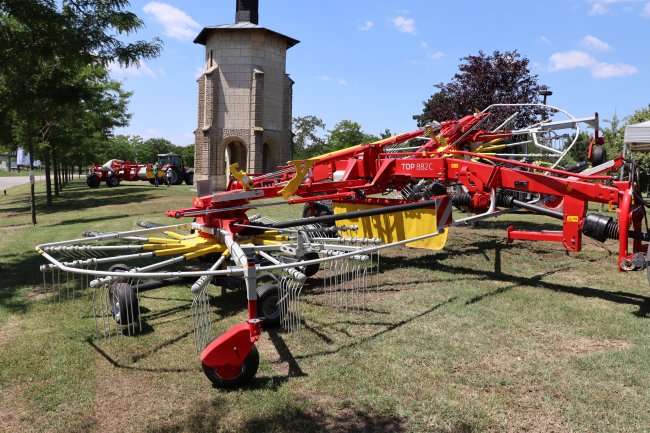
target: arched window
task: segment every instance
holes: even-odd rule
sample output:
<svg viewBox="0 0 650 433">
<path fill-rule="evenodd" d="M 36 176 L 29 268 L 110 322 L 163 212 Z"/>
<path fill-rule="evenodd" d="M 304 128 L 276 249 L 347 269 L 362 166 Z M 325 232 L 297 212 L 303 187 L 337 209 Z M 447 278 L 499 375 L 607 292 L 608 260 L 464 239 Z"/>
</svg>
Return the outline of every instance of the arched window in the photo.
<svg viewBox="0 0 650 433">
<path fill-rule="evenodd" d="M 226 173 L 229 174 L 229 166 L 235 163 L 239 163 L 240 170 L 247 170 L 247 151 L 246 146 L 244 143 L 237 141 L 230 141 L 225 147 L 225 153 Z"/>
</svg>

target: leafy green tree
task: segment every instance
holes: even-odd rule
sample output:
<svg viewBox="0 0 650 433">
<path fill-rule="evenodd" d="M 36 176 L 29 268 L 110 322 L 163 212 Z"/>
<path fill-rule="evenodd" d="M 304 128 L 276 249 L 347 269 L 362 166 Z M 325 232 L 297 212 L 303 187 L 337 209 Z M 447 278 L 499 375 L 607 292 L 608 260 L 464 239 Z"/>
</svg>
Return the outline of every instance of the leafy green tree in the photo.
<svg viewBox="0 0 650 433">
<path fill-rule="evenodd" d="M 628 125 L 632 125 L 650 120 L 650 104 L 646 107 L 635 111 L 632 115 L 622 121 L 615 114 L 611 121 L 607 121 L 611 126 L 603 131 L 603 135 L 607 142 L 607 151 L 610 158 L 621 153 L 623 148 L 625 128 Z M 641 175 L 641 180 L 644 185 L 648 185 L 650 173 L 650 153 L 644 152 L 634 152 L 633 156 Z"/>
<path fill-rule="evenodd" d="M 120 40 L 119 35 L 135 33 L 143 24 L 136 15 L 126 10 L 130 3 L 124 0 L 5 0 L 0 3 L 0 98 L 0 112 L 6 112 L 12 126 L 12 146 L 24 146 L 30 154 L 30 170 L 37 154 L 38 144 L 46 142 L 61 120 L 65 111 L 84 101 L 84 91 L 88 88 L 77 79 L 87 66 L 105 66 L 112 60 L 124 65 L 137 64 L 139 60 L 155 57 L 160 53 L 161 43 L 156 39 L 150 42 L 139 41 L 127 43 Z M 36 212 L 33 184 L 31 190 L 31 205 L 32 223 L 36 225 Z"/>
<path fill-rule="evenodd" d="M 329 133 L 327 146 L 325 150 L 329 152 L 364 143 L 372 142 L 378 140 L 378 137 L 365 133 L 361 128 L 359 123 L 348 120 L 340 120 Z"/>
<path fill-rule="evenodd" d="M 319 134 L 324 134 L 326 126 L 322 119 L 312 115 L 296 117 L 292 119 L 293 146 L 292 152 L 293 154 L 293 159 L 306 159 L 322 153 L 325 147 L 325 140 Z"/>
<path fill-rule="evenodd" d="M 490 56 L 481 51 L 476 55 L 470 55 L 461 59 L 458 72 L 448 84 L 440 83 L 433 86 L 438 90 L 428 100 L 423 102 L 424 107 L 422 113 L 413 116 L 420 126 L 432 121 L 441 121 L 460 118 L 496 103 L 533 103 L 540 102 L 539 92 L 548 88 L 537 83 L 538 77 L 530 72 L 528 59 L 515 50 L 502 52 L 497 50 Z M 517 109 L 521 113 L 515 122 L 515 129 L 533 123 L 544 112 L 533 108 Z M 482 128 L 486 129 L 497 126 L 514 110 L 496 109 Z"/>
<path fill-rule="evenodd" d="M 162 138 L 151 138 L 146 140 L 137 146 L 135 160 L 140 163 L 149 163 L 157 161 L 157 155 L 161 153 L 167 153 L 176 151 L 176 146 L 169 140 Z"/>
<path fill-rule="evenodd" d="M 185 146 L 176 146 L 175 152 L 179 153 L 182 157 L 185 164 L 190 168 L 194 166 L 195 143 Z"/>
<path fill-rule="evenodd" d="M 117 159 L 130 162 L 133 162 L 137 159 L 138 149 L 142 146 L 143 142 L 142 138 L 138 136 L 122 135 L 117 135 L 110 138 L 105 148 L 97 154 L 98 158 L 97 163 L 101 164 L 112 159 Z"/>
</svg>

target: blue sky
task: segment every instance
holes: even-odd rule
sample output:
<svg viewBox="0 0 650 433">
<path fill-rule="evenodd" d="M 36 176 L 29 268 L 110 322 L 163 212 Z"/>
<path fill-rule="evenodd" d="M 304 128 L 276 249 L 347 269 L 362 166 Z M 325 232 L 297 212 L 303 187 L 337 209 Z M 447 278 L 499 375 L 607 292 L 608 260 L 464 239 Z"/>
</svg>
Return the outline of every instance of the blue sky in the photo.
<svg viewBox="0 0 650 433">
<path fill-rule="evenodd" d="M 412 115 L 421 112 L 422 102 L 432 94 L 434 84 L 449 81 L 457 70 L 460 58 L 482 50 L 487 53 L 516 49 L 531 60 L 531 71 L 539 76 L 539 83 L 548 85 L 554 93 L 548 101 L 579 117 L 600 113 L 601 118 L 624 117 L 650 104 L 650 0 L 630 0 L 468 1 L 464 2 L 356 0 L 304 1 L 292 0 L 260 0 L 260 25 L 302 41 L 288 51 L 287 70 L 294 82 L 293 116 L 315 115 L 323 119 L 329 130 L 342 118 L 359 122 L 365 132 L 378 134 L 388 128 L 394 133 L 416 130 Z M 131 10 L 144 20 L 146 27 L 136 35 L 138 39 L 161 38 L 164 42 L 163 54 L 157 59 L 144 62 L 139 69 L 122 69 L 112 65 L 112 77 L 124 81 L 124 87 L 134 92 L 129 109 L 133 116 L 130 127 L 118 129 L 116 133 L 166 138 L 179 145 L 191 144 L 197 123 L 197 77 L 203 63 L 204 47 L 191 42 L 203 26 L 234 23 L 235 0 L 201 1 L 161 0 L 157 1 L 131 0 Z"/>
</svg>

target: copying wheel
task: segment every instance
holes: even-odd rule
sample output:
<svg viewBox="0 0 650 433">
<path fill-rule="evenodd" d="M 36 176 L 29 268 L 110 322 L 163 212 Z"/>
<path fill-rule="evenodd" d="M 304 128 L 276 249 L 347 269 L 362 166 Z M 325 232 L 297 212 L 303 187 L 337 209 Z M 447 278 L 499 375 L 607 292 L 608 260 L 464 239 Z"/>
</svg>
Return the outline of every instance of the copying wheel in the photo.
<svg viewBox="0 0 650 433">
<path fill-rule="evenodd" d="M 592 159 L 591 157 L 592 166 L 596 166 L 601 164 L 605 162 L 607 158 L 605 146 L 601 145 L 597 145 L 592 148 Z"/>
<path fill-rule="evenodd" d="M 118 324 L 127 326 L 136 323 L 139 317 L 139 311 L 137 295 L 132 289 L 130 285 L 126 282 L 118 281 L 114 281 L 109 284 L 108 291 L 108 300 L 110 310 L 115 320 Z"/>
<path fill-rule="evenodd" d="M 115 264 L 111 265 L 108 269 L 108 272 L 127 272 L 131 269 L 125 264 L 118 263 L 120 264 Z M 126 279 L 123 279 L 116 277 L 114 279 L 113 277 L 112 285 L 116 282 L 126 282 Z"/>
<path fill-rule="evenodd" d="M 258 316 L 265 318 L 263 323 L 265 327 L 274 327 L 280 325 L 281 315 L 281 311 L 279 303 L 279 288 L 277 284 L 271 284 L 267 285 L 262 285 L 257 288 L 258 301 L 257 299 Z"/>
<path fill-rule="evenodd" d="M 331 202 L 312 202 L 305 204 L 303 209 L 302 216 L 303 218 L 325 216 L 334 215 L 333 207 Z M 325 237 L 337 237 L 338 233 L 329 231 L 325 233 Z M 332 227 L 336 225 L 333 221 L 328 223 L 318 224 L 319 226 L 326 227 Z"/>
<path fill-rule="evenodd" d="M 305 276 L 309 278 L 317 273 L 320 267 L 320 263 L 313 264 L 307 265 L 300 268 L 301 272 L 305 274 Z M 304 255 L 302 260 L 314 260 L 319 258 L 318 253 L 312 252 Z"/>
<path fill-rule="evenodd" d="M 253 344 L 249 353 L 241 366 L 235 367 L 213 368 L 202 363 L 202 367 L 205 374 L 215 387 L 220 388 L 230 388 L 240 386 L 245 384 L 252 380 L 258 370 L 259 364 L 259 354 L 255 345 Z"/>
</svg>

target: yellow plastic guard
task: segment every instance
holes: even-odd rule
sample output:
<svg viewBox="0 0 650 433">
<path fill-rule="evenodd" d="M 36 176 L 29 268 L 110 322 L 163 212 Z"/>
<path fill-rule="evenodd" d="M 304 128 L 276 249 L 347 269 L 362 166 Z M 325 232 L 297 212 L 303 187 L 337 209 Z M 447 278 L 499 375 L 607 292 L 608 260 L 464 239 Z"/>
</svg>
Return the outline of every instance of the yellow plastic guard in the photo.
<svg viewBox="0 0 650 433">
<path fill-rule="evenodd" d="M 367 217 L 342 220 L 336 222 L 337 226 L 348 225 L 358 225 L 359 229 L 356 236 L 370 238 L 379 238 L 385 243 L 391 243 L 432 233 L 437 230 L 436 209 L 418 209 L 404 212 L 397 212 Z M 426 239 L 408 243 L 407 247 L 439 250 L 445 246 L 447 239 L 447 228 L 443 234 Z M 362 204 L 334 203 L 334 214 L 341 214 L 352 211 L 378 208 L 385 206 Z"/>
<path fill-rule="evenodd" d="M 238 180 L 239 180 L 245 190 L 252 190 L 253 186 L 253 180 L 249 177 L 245 171 L 239 169 L 239 163 L 234 163 L 229 166 L 229 170 L 232 175 Z"/>
<path fill-rule="evenodd" d="M 313 166 L 316 161 L 314 160 L 305 160 L 303 161 L 291 161 L 290 163 L 294 164 L 296 173 L 292 179 L 285 186 L 279 193 L 287 201 L 297 190 L 303 181 L 305 176 L 308 172 Z"/>
</svg>

